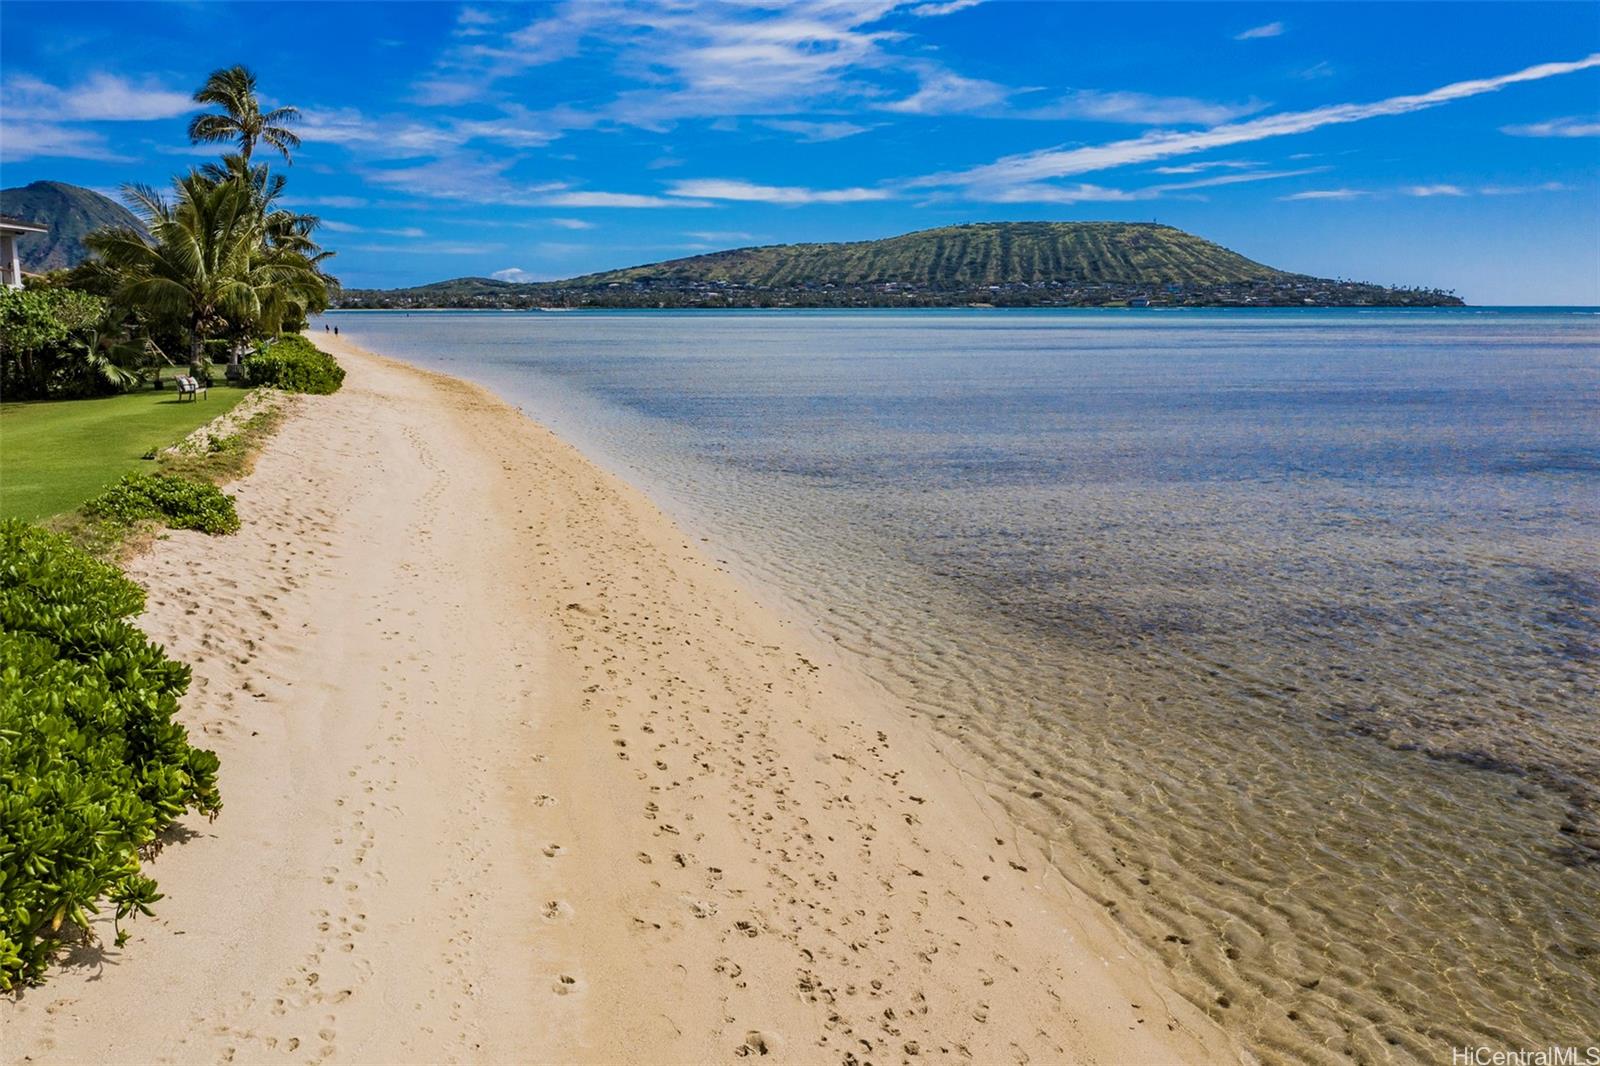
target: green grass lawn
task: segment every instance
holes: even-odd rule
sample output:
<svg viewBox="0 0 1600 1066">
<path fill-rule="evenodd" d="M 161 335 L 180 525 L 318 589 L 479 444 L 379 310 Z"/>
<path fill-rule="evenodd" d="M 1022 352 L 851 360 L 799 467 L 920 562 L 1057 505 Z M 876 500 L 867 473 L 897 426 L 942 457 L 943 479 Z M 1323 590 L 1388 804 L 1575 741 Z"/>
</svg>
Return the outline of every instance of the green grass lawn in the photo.
<svg viewBox="0 0 1600 1066">
<path fill-rule="evenodd" d="M 148 390 L 98 399 L 0 404 L 0 518 L 16 517 L 34 520 L 74 509 L 126 473 L 154 465 L 141 458 L 149 450 L 173 444 L 199 426 L 233 408 L 249 391 L 218 382 L 204 400 L 180 402 L 172 389 Z"/>
</svg>

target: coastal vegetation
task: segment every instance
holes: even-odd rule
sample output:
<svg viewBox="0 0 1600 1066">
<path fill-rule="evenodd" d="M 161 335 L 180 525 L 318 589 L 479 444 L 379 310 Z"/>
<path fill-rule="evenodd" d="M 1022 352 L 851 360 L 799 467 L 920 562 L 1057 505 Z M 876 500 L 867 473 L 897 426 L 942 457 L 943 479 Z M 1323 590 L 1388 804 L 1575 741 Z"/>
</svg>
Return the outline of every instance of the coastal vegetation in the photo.
<svg viewBox="0 0 1600 1066">
<path fill-rule="evenodd" d="M 344 290 L 337 305 L 350 308 L 496 307 L 915 307 L 979 305 L 1008 306 L 1428 306 L 1461 304 L 1457 297 L 1437 290 L 1396 288 L 1313 277 L 1274 269 L 1174 227 L 1149 223 L 1091 222 L 1018 222 L 949 226 L 873 241 L 748 247 L 544 283 L 519 283 L 468 277 L 404 290 Z"/>
<path fill-rule="evenodd" d="M 110 565 L 96 560 L 58 535 L 9 519 L 0 526 L 0 790 L 0 989 L 39 980 L 62 939 L 86 937 L 102 900 L 114 908 L 115 921 L 150 912 L 160 895 L 155 882 L 142 874 L 140 860 L 159 848 L 162 832 L 187 810 L 214 817 L 221 809 L 215 754 L 192 746 L 183 727 L 172 719 L 191 675 L 128 621 L 144 608 L 144 592 Z"/>
<path fill-rule="evenodd" d="M 285 391 L 314 394 L 327 394 L 336 391 L 342 384 L 345 372 L 335 359 L 302 337 L 296 335 L 282 338 L 276 343 L 248 357 L 244 362 L 244 372 L 250 384 L 276 387 Z"/>
<path fill-rule="evenodd" d="M 240 527 L 234 501 L 218 484 L 248 468 L 255 444 L 275 425 L 281 411 L 276 392 L 227 389 L 212 401 L 183 404 L 138 386 L 162 387 L 179 366 L 169 353 L 187 353 L 189 376 L 205 379 L 214 356 L 230 361 L 229 376 L 301 391 L 330 392 L 341 382 L 343 370 L 296 335 L 310 314 L 326 308 L 337 281 L 324 271 L 330 254 L 315 243 L 318 219 L 281 207 L 285 178 L 250 157 L 258 142 L 290 157 L 294 108 L 260 111 L 252 74 L 239 66 L 214 73 L 194 98 L 221 110 L 197 116 L 189 128 L 195 143 L 234 141 L 240 150 L 174 178 L 170 194 L 131 184 L 123 192 L 137 211 L 80 237 L 92 258 L 0 295 L 0 384 L 11 402 L 1 409 L 6 448 L 0 536 L 0 989 L 41 980 L 62 944 L 95 940 L 90 918 L 104 902 L 113 907 L 117 944 L 124 942 L 121 920 L 150 910 L 161 894 L 139 864 L 161 845 L 163 832 L 188 810 L 213 817 L 221 808 L 215 755 L 191 746 L 185 728 L 173 719 L 190 674 L 129 621 L 143 610 L 144 593 L 106 560 L 143 531 L 167 528 L 228 535 Z M 174 440 L 248 396 L 270 398 L 224 432 L 172 449 Z M 53 532 L 22 521 L 48 517 Z"/>
</svg>

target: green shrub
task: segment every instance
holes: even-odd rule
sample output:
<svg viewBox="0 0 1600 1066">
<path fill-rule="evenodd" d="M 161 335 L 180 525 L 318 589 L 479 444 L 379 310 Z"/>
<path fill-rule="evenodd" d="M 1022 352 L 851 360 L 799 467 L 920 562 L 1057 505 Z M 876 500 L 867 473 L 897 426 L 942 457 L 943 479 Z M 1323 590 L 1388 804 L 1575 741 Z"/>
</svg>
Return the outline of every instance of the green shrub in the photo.
<svg viewBox="0 0 1600 1066">
<path fill-rule="evenodd" d="M 332 357 L 298 335 L 290 335 L 275 341 L 262 351 L 243 359 L 243 366 L 248 382 L 253 385 L 267 385 L 293 392 L 327 394 L 334 392 L 341 386 L 345 375 L 343 368 Z"/>
<path fill-rule="evenodd" d="M 84 504 L 85 514 L 117 525 L 130 526 L 145 520 L 156 520 L 172 528 L 198 530 L 212 535 L 236 533 L 240 526 L 233 498 L 212 484 L 175 474 L 131 473 L 123 477 L 116 485 Z"/>
<path fill-rule="evenodd" d="M 143 609 L 143 591 L 112 567 L 71 546 L 64 538 L 12 519 L 0 524 L 0 990 L 39 980 L 62 936 L 86 933 L 102 899 L 114 905 L 116 921 L 149 911 L 161 894 L 140 869 L 140 851 L 154 846 L 158 834 L 188 809 L 213 816 L 221 809 L 215 754 L 191 746 L 183 726 L 171 720 L 191 677 L 188 667 L 172 660 L 127 620 Z"/>
<path fill-rule="evenodd" d="M 106 315 L 107 301 L 91 294 L 69 289 L 13 289 L 0 286 L 0 393 L 8 399 L 68 398 L 119 391 L 119 382 L 98 372 L 103 360 L 94 358 L 98 327 Z"/>
</svg>

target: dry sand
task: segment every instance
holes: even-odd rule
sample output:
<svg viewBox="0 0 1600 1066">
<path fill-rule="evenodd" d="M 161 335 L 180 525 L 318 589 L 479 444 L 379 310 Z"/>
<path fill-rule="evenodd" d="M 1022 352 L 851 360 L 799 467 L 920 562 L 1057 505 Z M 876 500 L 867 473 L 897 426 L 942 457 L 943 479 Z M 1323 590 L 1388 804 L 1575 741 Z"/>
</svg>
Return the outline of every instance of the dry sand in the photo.
<svg viewBox="0 0 1600 1066">
<path fill-rule="evenodd" d="M 976 779 L 939 751 L 934 737 L 806 630 L 756 602 L 643 497 L 483 390 L 334 343 L 350 374 L 340 394 L 304 400 L 236 492 L 245 530 L 224 542 L 176 532 L 131 566 L 151 595 L 145 628 L 196 671 L 182 714 L 198 740 L 220 753 L 225 810 L 215 824 L 193 819 L 150 867 L 167 896 L 123 950 L 78 951 L 47 985 L 0 1005 L 0 1046 L 7 1061 L 712 1062 L 754 1057 L 801 1062 L 1157 1062 L 1237 1060 L 1235 1046 L 1205 1017 L 1161 985 L 1160 971 L 1124 943 L 1099 905 L 1068 886 L 1014 832 Z"/>
</svg>

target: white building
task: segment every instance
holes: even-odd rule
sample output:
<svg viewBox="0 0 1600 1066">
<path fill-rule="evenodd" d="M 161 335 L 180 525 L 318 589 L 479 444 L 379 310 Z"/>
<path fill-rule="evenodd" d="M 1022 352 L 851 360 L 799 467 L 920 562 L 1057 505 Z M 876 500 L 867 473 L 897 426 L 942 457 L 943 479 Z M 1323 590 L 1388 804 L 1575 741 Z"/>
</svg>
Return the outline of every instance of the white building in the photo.
<svg viewBox="0 0 1600 1066">
<path fill-rule="evenodd" d="M 30 233 L 48 233 L 48 227 L 6 215 L 0 215 L 0 279 L 8 288 L 22 288 L 23 276 L 17 249 L 17 238 Z"/>
</svg>

